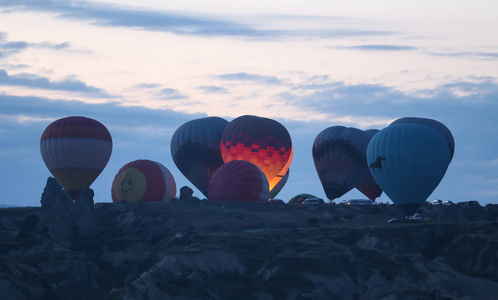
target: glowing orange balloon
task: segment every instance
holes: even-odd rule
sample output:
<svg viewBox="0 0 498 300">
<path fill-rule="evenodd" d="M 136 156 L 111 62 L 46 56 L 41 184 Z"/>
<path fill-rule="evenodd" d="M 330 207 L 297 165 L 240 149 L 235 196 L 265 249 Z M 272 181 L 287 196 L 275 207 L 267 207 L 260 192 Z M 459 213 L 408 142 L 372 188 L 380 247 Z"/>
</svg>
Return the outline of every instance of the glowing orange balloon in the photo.
<svg viewBox="0 0 498 300">
<path fill-rule="evenodd" d="M 237 118 L 228 123 L 223 132 L 221 138 L 220 149 L 223 160 L 226 163 L 235 160 L 244 160 L 252 163 L 259 167 L 266 177 L 268 181 L 274 184 L 270 186 L 270 190 L 278 183 L 272 180 L 280 174 L 285 175 L 290 165 L 289 161 L 292 154 L 292 143 L 290 135 L 283 125 L 274 120 L 266 118 L 246 115 Z"/>
</svg>

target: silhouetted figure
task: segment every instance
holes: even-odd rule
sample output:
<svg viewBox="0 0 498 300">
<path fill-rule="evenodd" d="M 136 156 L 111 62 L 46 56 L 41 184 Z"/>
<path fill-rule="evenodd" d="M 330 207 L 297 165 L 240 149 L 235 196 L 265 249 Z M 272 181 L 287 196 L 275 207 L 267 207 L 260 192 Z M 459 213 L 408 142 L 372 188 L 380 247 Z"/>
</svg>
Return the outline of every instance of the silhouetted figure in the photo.
<svg viewBox="0 0 498 300">
<path fill-rule="evenodd" d="M 382 162 L 384 160 L 386 160 L 386 158 L 380 156 L 376 158 L 376 161 L 370 164 L 369 168 L 373 170 L 371 171 L 378 172 L 383 171 Z"/>
<path fill-rule="evenodd" d="M 179 200 L 187 200 L 191 198 L 192 198 L 193 192 L 194 191 L 190 188 L 186 186 L 183 186 L 180 190 Z"/>
</svg>

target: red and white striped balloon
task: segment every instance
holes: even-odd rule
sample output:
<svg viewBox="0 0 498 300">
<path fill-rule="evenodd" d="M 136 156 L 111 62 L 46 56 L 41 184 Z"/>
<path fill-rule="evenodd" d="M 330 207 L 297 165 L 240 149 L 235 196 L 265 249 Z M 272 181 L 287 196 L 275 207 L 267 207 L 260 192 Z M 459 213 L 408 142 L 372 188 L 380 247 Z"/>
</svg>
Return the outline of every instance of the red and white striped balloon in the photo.
<svg viewBox="0 0 498 300">
<path fill-rule="evenodd" d="M 112 151 L 112 139 L 110 133 L 104 125 L 96 120 L 80 116 L 72 116 L 57 120 L 52 123 L 46 128 L 41 137 L 40 146 L 41 155 L 47 167 L 53 176 L 70 196 L 73 200 L 77 199 L 82 190 L 89 187 L 100 174 L 107 164 Z"/>
</svg>

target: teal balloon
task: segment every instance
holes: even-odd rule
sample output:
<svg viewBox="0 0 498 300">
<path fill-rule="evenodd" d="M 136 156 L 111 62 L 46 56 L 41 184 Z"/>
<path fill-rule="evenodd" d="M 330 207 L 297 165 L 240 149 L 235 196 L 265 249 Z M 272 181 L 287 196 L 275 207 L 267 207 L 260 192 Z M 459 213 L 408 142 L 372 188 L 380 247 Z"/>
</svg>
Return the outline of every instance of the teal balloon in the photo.
<svg viewBox="0 0 498 300">
<path fill-rule="evenodd" d="M 443 124 L 439 121 L 427 118 L 413 117 L 404 117 L 398 119 L 391 123 L 391 125 L 398 124 L 405 124 L 409 123 L 412 124 L 416 124 L 428 126 L 437 131 L 446 139 L 448 146 L 450 150 L 450 161 L 452 160 L 454 153 L 455 146 L 455 142 L 452 134 L 450 130 Z"/>
<path fill-rule="evenodd" d="M 430 195 L 442 180 L 449 164 L 451 155 L 446 139 L 436 130 L 428 126 L 416 124 L 393 124 L 378 132 L 371 140 L 367 148 L 367 161 L 370 172 L 375 180 L 389 198 L 408 215 L 413 214 L 416 210 Z"/>
</svg>

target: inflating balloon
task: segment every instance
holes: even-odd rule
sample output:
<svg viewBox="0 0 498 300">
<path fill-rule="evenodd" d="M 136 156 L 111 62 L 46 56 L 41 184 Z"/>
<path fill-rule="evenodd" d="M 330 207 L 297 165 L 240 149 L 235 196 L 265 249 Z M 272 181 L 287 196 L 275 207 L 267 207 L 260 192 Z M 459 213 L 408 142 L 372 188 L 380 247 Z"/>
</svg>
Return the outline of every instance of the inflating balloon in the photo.
<svg viewBox="0 0 498 300">
<path fill-rule="evenodd" d="M 149 160 L 136 160 L 124 165 L 118 172 L 114 178 L 111 191 L 112 199 L 115 203 L 122 201 L 133 202 L 141 201 L 150 202 L 162 201 L 167 202 L 176 196 L 176 183 L 170 171 L 165 167 L 161 163 Z"/>
<path fill-rule="evenodd" d="M 209 187 L 209 201 L 227 201 L 258 203 L 266 203 L 269 199 L 269 185 L 265 175 L 257 166 L 247 161 L 241 160 L 235 160 L 224 164 L 218 169 L 212 178 Z"/>
<path fill-rule="evenodd" d="M 218 117 L 207 117 L 190 121 L 180 126 L 173 135 L 171 141 L 171 153 L 174 162 L 183 175 L 200 191 L 208 198 L 208 191 L 209 183 L 213 175 L 219 167 L 224 163 L 220 151 L 220 145 L 221 135 L 228 121 Z"/>
<path fill-rule="evenodd" d="M 347 128 L 343 126 L 332 126 L 319 133 L 314 142 L 312 151 L 314 163 L 319 177 L 325 192 L 328 199 L 332 200 L 340 197 L 358 185 L 365 179 L 368 174 L 368 170 L 366 167 L 366 149 L 368 145 L 369 139 L 368 135 L 363 131 L 355 128 Z"/>
<path fill-rule="evenodd" d="M 447 141 L 439 132 L 428 126 L 417 124 L 393 124 L 378 132 L 369 143 L 367 150 L 367 160 L 371 174 L 390 199 L 408 215 L 413 214 L 419 206 L 423 203 L 439 184 L 443 177 L 450 161 L 450 152 Z"/>
<path fill-rule="evenodd" d="M 97 121 L 89 118 L 78 116 L 72 116 L 57 120 L 52 123 L 46 128 L 41 137 L 40 148 L 42 157 L 47 167 L 53 176 L 70 196 L 73 200 L 77 199 L 82 190 L 89 187 L 99 175 L 106 165 L 110 157 L 112 150 L 112 139 L 110 133 L 104 125 Z"/>
<path fill-rule="evenodd" d="M 235 160 L 244 160 L 252 163 L 259 167 L 266 176 L 267 180 L 272 183 L 270 190 L 277 183 L 272 180 L 280 174 L 284 176 L 288 169 L 290 164 L 289 160 L 292 150 L 292 143 L 290 135 L 283 125 L 274 120 L 261 117 L 245 115 L 232 120 L 225 128 L 221 138 L 220 149 L 223 160 L 226 163 Z"/>
<path fill-rule="evenodd" d="M 398 124 L 417 124 L 429 126 L 439 132 L 446 139 L 450 152 L 450 163 L 454 154 L 455 144 L 453 136 L 451 132 L 445 125 L 440 122 L 436 120 L 426 118 L 412 117 L 404 117 L 399 119 L 398 119 L 391 123 L 391 125 Z"/>
<path fill-rule="evenodd" d="M 382 195 L 382 190 L 376 182 L 370 173 L 369 171 L 367 176 L 356 188 L 366 196 L 374 202 L 376 198 L 380 197 L 381 193 Z M 366 130 L 365 132 L 369 137 L 370 140 L 379 130 L 375 129 L 369 129 L 371 130 Z M 365 162 L 365 168 L 368 169 L 368 166 Z"/>
</svg>

